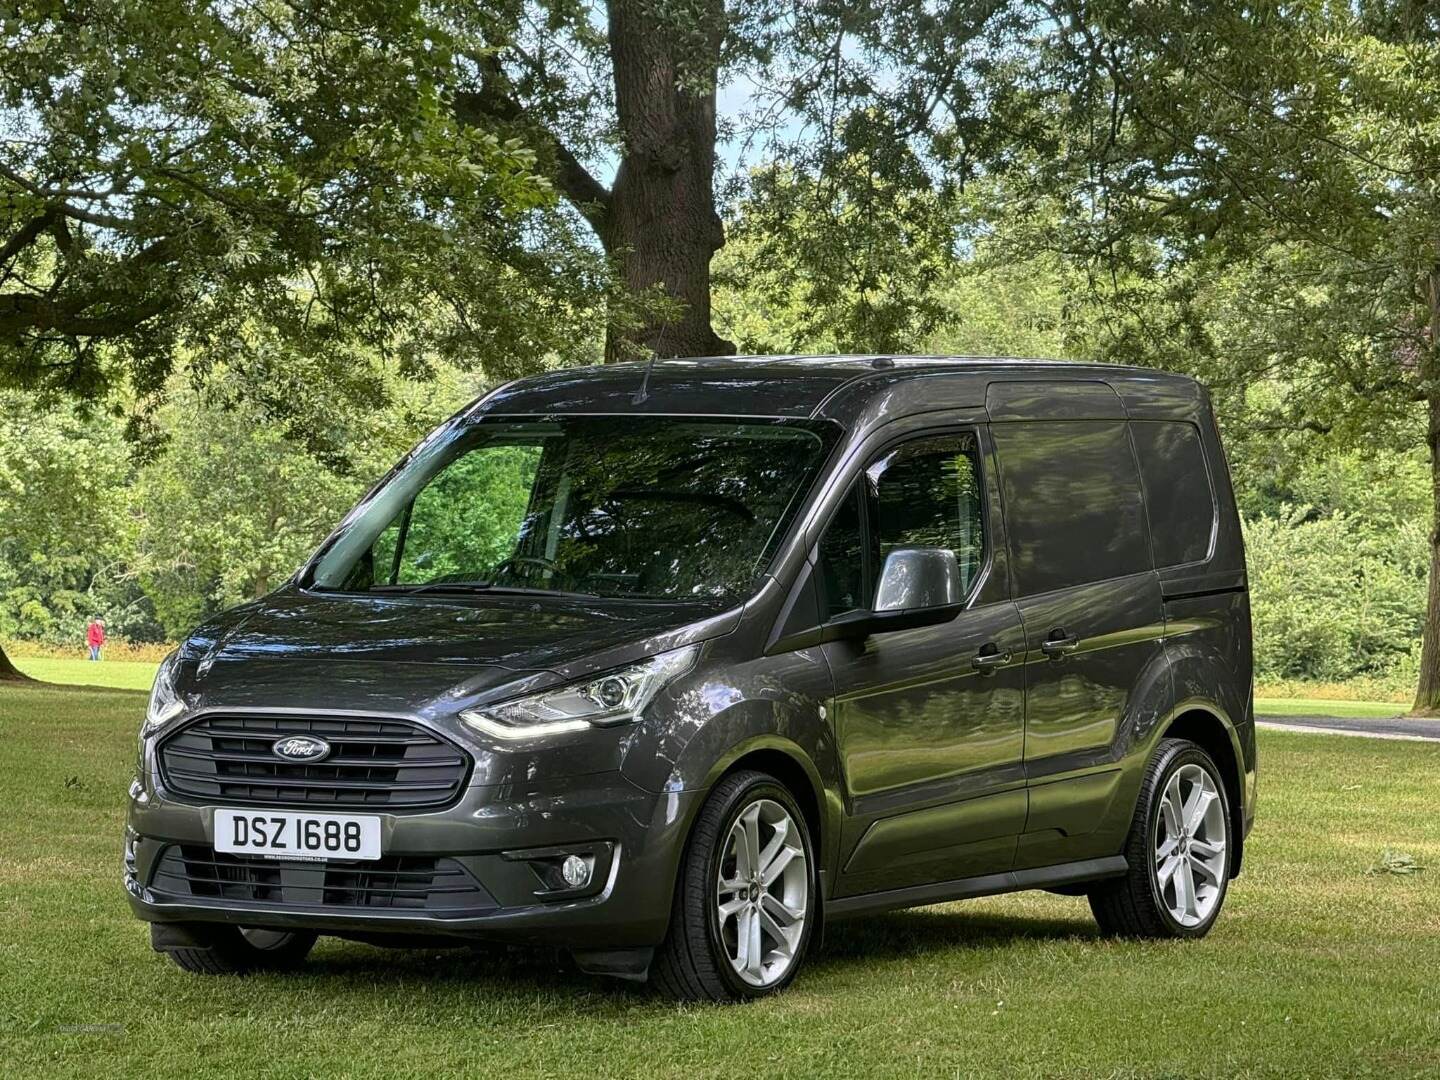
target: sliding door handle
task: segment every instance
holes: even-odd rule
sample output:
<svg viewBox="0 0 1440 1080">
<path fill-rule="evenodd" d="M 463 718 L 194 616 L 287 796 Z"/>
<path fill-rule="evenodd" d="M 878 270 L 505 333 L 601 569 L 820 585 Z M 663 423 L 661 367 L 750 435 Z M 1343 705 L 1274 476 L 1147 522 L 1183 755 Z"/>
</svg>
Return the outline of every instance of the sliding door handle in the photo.
<svg viewBox="0 0 1440 1080">
<path fill-rule="evenodd" d="M 1063 629 L 1056 629 L 1040 646 L 1041 650 L 1051 659 L 1057 659 L 1075 652 L 1079 646 L 1079 638 L 1073 634 L 1067 635 Z"/>
</svg>

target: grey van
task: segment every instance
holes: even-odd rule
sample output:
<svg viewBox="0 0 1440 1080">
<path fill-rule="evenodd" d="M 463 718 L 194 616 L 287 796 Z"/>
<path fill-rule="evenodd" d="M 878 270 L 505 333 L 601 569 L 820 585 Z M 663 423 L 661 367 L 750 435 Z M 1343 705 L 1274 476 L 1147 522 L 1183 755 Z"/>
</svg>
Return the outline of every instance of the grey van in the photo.
<svg viewBox="0 0 1440 1080">
<path fill-rule="evenodd" d="M 1240 527 L 1207 393 L 1193 379 L 1149 370 L 1071 363 L 914 357 L 783 357 L 669 360 L 547 373 L 497 388 L 430 434 L 382 480 L 284 587 L 205 624 L 161 665 L 144 723 L 124 842 L 124 879 L 134 913 L 151 924 L 152 945 L 192 972 L 233 973 L 298 965 L 321 933 L 382 944 L 491 941 L 558 945 L 586 971 L 647 980 L 685 1000 L 739 1000 L 783 989 L 832 919 L 1029 888 L 1086 896 L 1103 933 L 1176 939 L 1204 936 L 1218 917 L 1254 816 L 1256 771 L 1249 611 Z"/>
</svg>

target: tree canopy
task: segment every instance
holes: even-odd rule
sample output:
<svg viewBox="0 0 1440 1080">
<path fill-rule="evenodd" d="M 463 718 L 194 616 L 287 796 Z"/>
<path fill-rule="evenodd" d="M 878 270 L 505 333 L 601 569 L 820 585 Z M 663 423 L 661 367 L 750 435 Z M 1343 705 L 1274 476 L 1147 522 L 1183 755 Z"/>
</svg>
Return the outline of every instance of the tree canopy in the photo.
<svg viewBox="0 0 1440 1080">
<path fill-rule="evenodd" d="M 300 357 L 314 365 L 316 377 L 373 391 L 362 352 L 390 357 L 403 369 L 421 373 L 438 357 L 491 364 L 496 373 L 584 355 L 586 308 L 604 296 L 603 268 L 556 207 L 556 194 L 532 150 L 518 140 L 456 119 L 450 100 L 455 45 L 416 2 L 194 2 L 190 0 L 35 0 L 5 6 L 0 86 L 0 384 L 100 400 L 114 384 L 128 384 L 141 399 L 158 391 L 178 361 L 201 377 L 218 363 L 260 374 Z"/>
</svg>

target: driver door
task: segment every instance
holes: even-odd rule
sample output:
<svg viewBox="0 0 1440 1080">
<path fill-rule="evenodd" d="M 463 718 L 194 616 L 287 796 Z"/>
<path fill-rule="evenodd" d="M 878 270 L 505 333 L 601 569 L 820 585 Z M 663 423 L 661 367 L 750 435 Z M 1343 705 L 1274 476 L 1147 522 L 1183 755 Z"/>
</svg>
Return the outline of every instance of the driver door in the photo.
<svg viewBox="0 0 1440 1080">
<path fill-rule="evenodd" d="M 968 593 L 965 608 L 952 621 L 824 644 L 836 687 L 833 721 L 847 788 L 848 805 L 837 897 L 886 890 L 1009 870 L 1027 809 L 1023 770 L 1025 637 L 1015 604 L 1010 600 L 984 425 L 916 435 L 889 445 L 866 464 L 822 537 L 817 554 L 827 619 L 871 604 L 879 568 L 889 550 L 904 546 L 943 547 L 955 552 Z"/>
</svg>

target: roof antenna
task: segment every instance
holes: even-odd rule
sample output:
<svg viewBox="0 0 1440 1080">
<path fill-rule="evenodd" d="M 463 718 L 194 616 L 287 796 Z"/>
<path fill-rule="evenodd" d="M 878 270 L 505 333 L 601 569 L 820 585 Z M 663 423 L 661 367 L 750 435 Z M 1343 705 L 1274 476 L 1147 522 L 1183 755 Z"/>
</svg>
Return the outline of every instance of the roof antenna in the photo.
<svg viewBox="0 0 1440 1080">
<path fill-rule="evenodd" d="M 653 351 L 647 363 L 641 384 L 632 397 L 632 405 L 641 405 L 648 400 L 648 382 L 657 355 Z"/>
<path fill-rule="evenodd" d="M 648 399 L 648 382 L 656 359 L 668 328 L 668 322 L 662 322 L 659 333 L 646 366 L 641 385 L 632 397 L 632 405 L 639 405 L 645 403 Z"/>
</svg>

